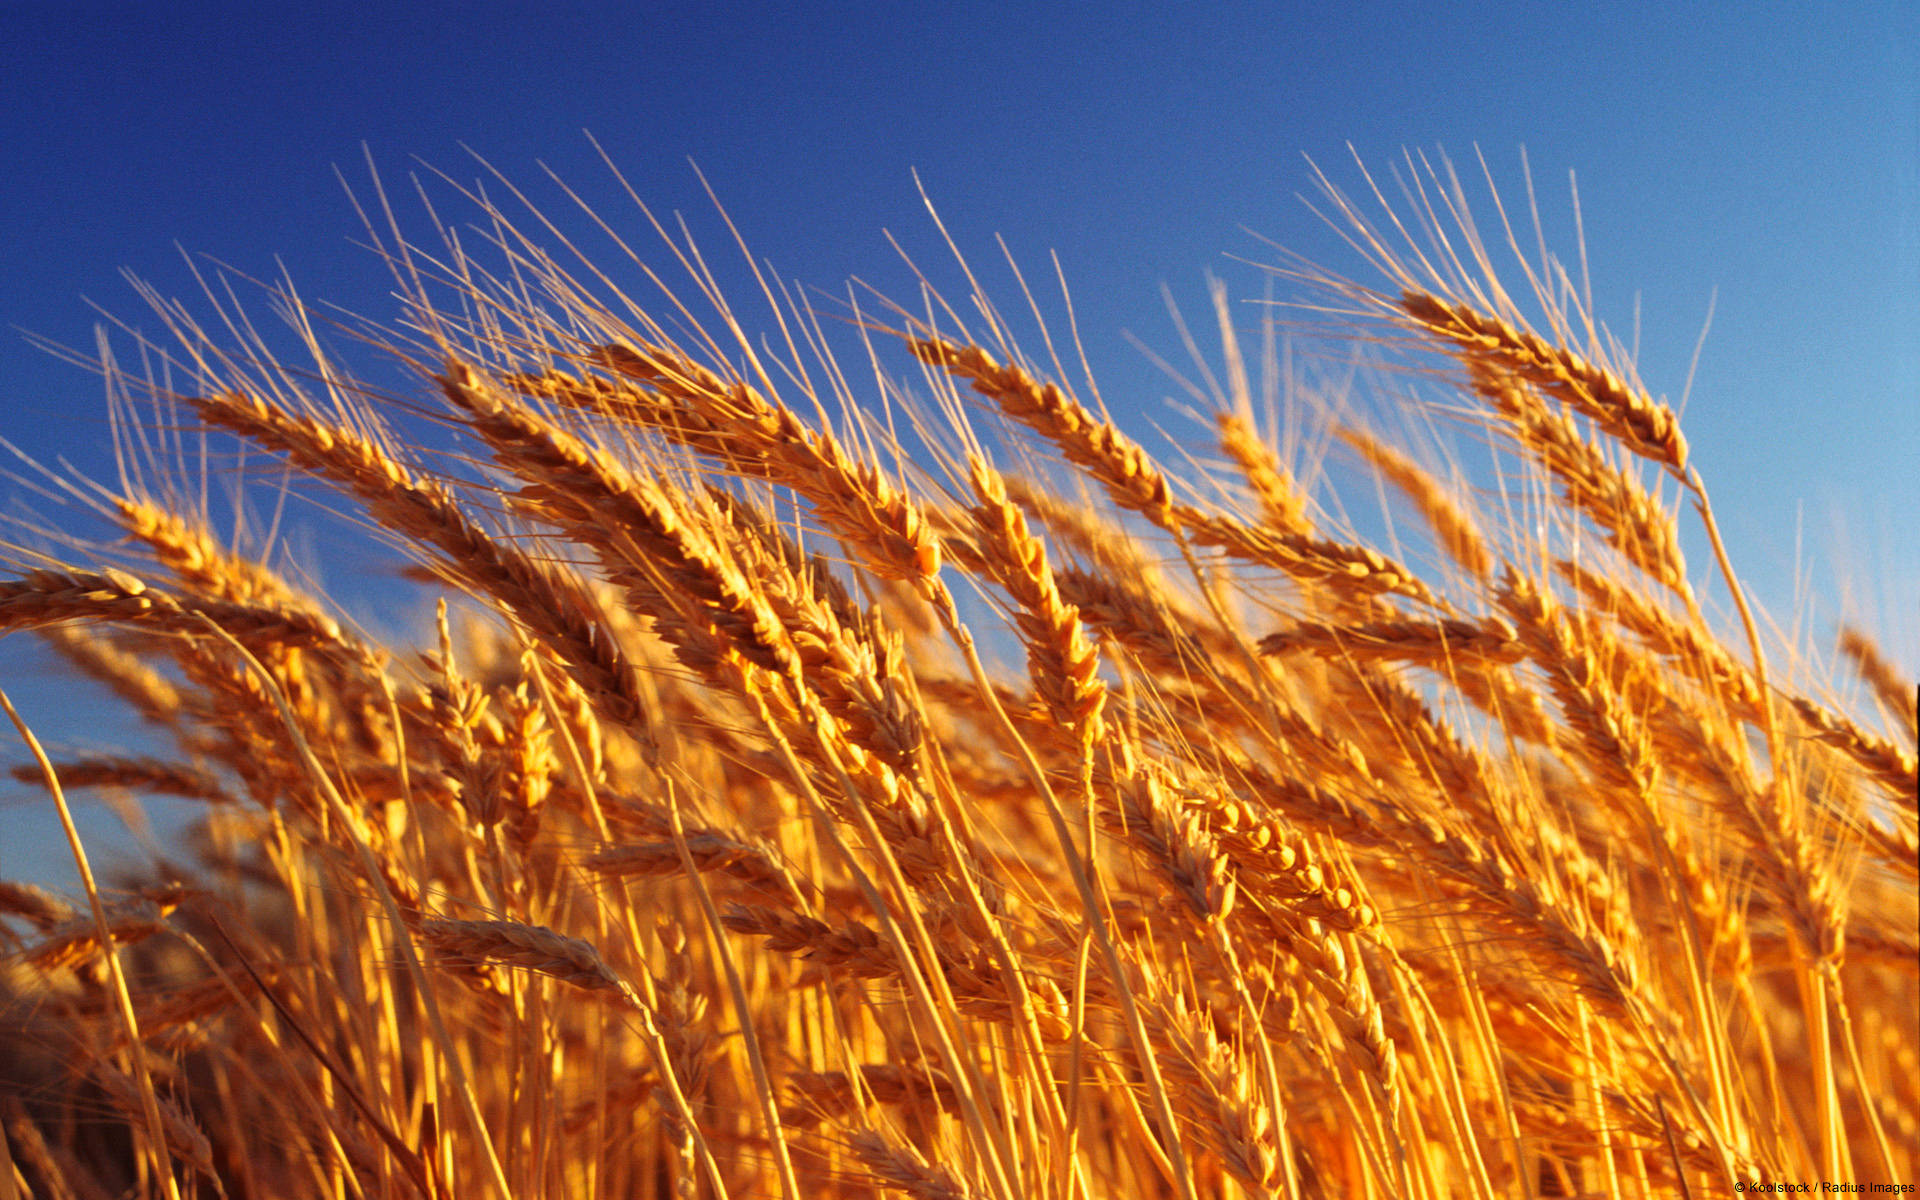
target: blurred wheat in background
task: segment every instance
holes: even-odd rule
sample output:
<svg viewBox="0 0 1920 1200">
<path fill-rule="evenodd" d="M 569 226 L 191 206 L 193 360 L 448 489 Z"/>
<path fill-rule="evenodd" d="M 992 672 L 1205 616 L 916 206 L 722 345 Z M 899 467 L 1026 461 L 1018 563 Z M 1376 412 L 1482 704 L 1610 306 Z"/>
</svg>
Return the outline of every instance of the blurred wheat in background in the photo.
<svg viewBox="0 0 1920 1200">
<path fill-rule="evenodd" d="M 1859 630 L 1795 647 L 1748 607 L 1681 431 L 1555 261 L 1477 232 L 1451 167 L 1413 159 L 1398 213 L 1328 191 L 1329 210 L 1379 271 L 1355 282 L 1294 265 L 1316 311 L 1432 393 L 1440 421 L 1497 468 L 1490 482 L 1361 418 L 1359 404 L 1315 407 L 1307 437 L 1277 437 L 1270 311 L 1218 298 L 1218 341 L 1194 363 L 1214 404 L 1181 464 L 1164 464 L 1107 417 L 1058 306 L 1027 297 L 1040 340 L 1025 353 L 986 294 L 808 304 L 771 279 L 743 306 L 681 232 L 655 225 L 684 279 L 644 306 L 569 251 L 551 224 L 468 195 L 479 227 L 416 241 L 370 223 L 405 303 L 390 321 L 345 327 L 406 366 L 411 387 L 364 382 L 329 347 L 329 313 L 275 293 L 305 353 L 284 355 L 219 285 L 195 308 L 149 296 L 172 340 L 141 343 L 141 374 L 111 366 L 124 468 L 113 485 L 68 484 L 115 536 L 17 529 L 0 622 L 47 638 L 86 695 L 110 694 L 167 740 L 171 754 L 14 759 L 59 805 L 84 788 L 204 803 L 198 833 L 139 879 L 72 897 L 0 883 L 2 1195 L 309 1197 L 1384 1197 L 1721 1195 L 1747 1181 L 1903 1182 L 1920 1173 L 1914 689 Z M 381 645 L 303 579 L 256 515 L 318 497 L 403 553 L 424 645 Z M 1363 541 L 1317 472 L 1330 451 L 1388 500 L 1395 534 Z M 1685 561 L 1682 528 L 1698 532 L 1710 562 Z"/>
</svg>

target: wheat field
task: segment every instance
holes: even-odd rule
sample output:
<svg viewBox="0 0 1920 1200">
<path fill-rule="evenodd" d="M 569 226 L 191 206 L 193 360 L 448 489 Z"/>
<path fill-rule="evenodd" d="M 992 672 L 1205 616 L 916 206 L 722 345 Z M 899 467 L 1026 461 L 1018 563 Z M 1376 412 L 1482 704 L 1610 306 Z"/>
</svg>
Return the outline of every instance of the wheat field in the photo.
<svg viewBox="0 0 1920 1200">
<path fill-rule="evenodd" d="M 1216 294 L 1218 336 L 1194 356 L 1211 407 L 1159 458 L 1108 418 L 1064 307 L 1026 295 L 1029 353 L 985 292 L 816 303 L 761 275 L 762 295 L 729 296 L 685 231 L 641 217 L 630 267 L 661 259 L 656 300 L 633 300 L 542 217 L 465 194 L 479 220 L 409 240 L 390 216 L 367 223 L 403 305 L 383 322 L 347 322 L 281 288 L 268 299 L 301 351 L 287 354 L 220 285 L 192 304 L 148 296 L 167 337 L 139 341 L 139 373 L 97 360 L 113 386 L 120 478 L 66 487 L 56 513 L 12 530 L 0 628 L 45 638 L 85 697 L 108 697 L 146 724 L 165 753 L 49 755 L 20 716 L 11 773 L 67 821 L 77 792 L 178 797 L 204 808 L 192 838 L 137 879 L 96 879 L 74 834 L 84 895 L 0 882 L 0 1197 L 1055 1197 L 1709 1197 L 1770 1183 L 1900 1192 L 1920 1175 L 1915 689 L 1860 629 L 1787 642 L 1748 601 L 1674 411 L 1643 384 L 1558 262 L 1477 229 L 1452 167 L 1412 159 L 1403 201 L 1325 197 L 1375 277 L 1283 268 L 1317 297 L 1303 313 L 1361 343 L 1463 448 L 1438 454 L 1337 402 L 1274 416 L 1273 312 Z M 267 531 L 330 513 L 389 548 L 417 641 L 376 638 Z M 369 382 L 329 347 L 343 335 L 373 346 L 401 383 Z M 1378 496 L 1394 532 L 1364 539 L 1341 514 Z M 1367 493 L 1335 500 L 1328 460 Z"/>
</svg>

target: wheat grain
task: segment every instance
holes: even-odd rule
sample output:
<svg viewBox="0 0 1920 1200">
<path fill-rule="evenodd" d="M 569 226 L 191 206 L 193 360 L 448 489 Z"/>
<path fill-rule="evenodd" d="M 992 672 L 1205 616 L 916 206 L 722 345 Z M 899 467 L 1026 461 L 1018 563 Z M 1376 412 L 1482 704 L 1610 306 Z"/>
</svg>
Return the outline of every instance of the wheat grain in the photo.
<svg viewBox="0 0 1920 1200">
<path fill-rule="evenodd" d="M 1587 360 L 1566 347 L 1552 345 L 1540 336 L 1462 303 L 1451 303 L 1433 294 L 1410 290 L 1398 297 L 1401 310 L 1421 328 L 1450 343 L 1459 354 L 1516 377 L 1569 405 L 1631 449 L 1683 478 L 1688 466 L 1688 447 L 1672 412 L 1600 365 Z"/>
<path fill-rule="evenodd" d="M 543 927 L 511 921 L 430 918 L 419 922 L 419 933 L 435 950 L 452 958 L 476 962 L 493 962 L 528 969 L 587 990 L 621 989 L 621 979 L 590 944 Z"/>
</svg>

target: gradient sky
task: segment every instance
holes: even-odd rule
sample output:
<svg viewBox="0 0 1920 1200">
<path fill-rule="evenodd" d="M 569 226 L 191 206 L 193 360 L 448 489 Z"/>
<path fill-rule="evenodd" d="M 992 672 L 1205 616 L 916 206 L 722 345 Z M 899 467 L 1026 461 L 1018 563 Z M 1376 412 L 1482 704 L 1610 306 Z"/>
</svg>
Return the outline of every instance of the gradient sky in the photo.
<svg viewBox="0 0 1920 1200">
<path fill-rule="evenodd" d="M 1477 146 L 1509 200 L 1523 201 L 1525 151 L 1555 252 L 1575 261 L 1568 176 L 1576 172 L 1598 317 L 1639 347 L 1642 378 L 1677 403 L 1711 305 L 1713 316 L 1686 407 L 1686 427 L 1741 570 L 1776 617 L 1801 621 L 1823 654 L 1841 614 L 1864 620 L 1910 670 L 1920 662 L 1920 554 L 1913 539 L 1920 456 L 1920 4 L 1886 3 L 1539 4 L 1313 3 L 1165 5 L 1075 4 L 234 4 L 0 0 L 0 415 L 0 433 L 43 462 L 61 457 L 104 477 L 109 434 L 99 381 L 34 349 L 18 331 L 86 348 L 100 309 L 153 329 L 122 270 L 183 297 L 197 292 L 180 248 L 264 277 L 287 272 L 304 295 L 373 316 L 392 313 L 380 264 L 352 244 L 360 228 L 334 172 L 364 185 L 367 152 L 397 193 L 419 160 L 466 180 L 480 174 L 464 145 L 559 209 L 544 162 L 652 248 L 584 133 L 589 130 L 655 211 L 683 211 L 704 242 L 719 249 L 723 232 L 688 160 L 696 162 L 754 249 L 784 277 L 834 293 L 855 275 L 895 288 L 906 278 L 882 231 L 893 231 L 920 261 L 946 268 L 913 171 L 970 258 L 993 264 L 996 233 L 1035 276 L 1057 251 L 1104 398 L 1140 433 L 1191 428 L 1164 406 L 1176 390 L 1127 337 L 1183 363 L 1161 288 L 1202 325 L 1210 270 L 1242 298 L 1260 296 L 1275 242 L 1347 275 L 1367 269 L 1298 199 L 1312 190 L 1309 158 L 1346 187 L 1361 185 L 1347 147 L 1384 171 L 1403 150 L 1445 150 L 1470 174 Z M 44 732 L 79 744 L 72 688 L 37 676 L 45 661 L 16 637 L 0 645 L 0 682 Z M 26 829 L 44 800 L 0 793 L 0 878 L 40 872 Z M 16 513 L 31 496 L 0 480 L 0 500 Z M 1010 308 L 1019 300 L 1001 271 L 996 296 Z"/>
</svg>

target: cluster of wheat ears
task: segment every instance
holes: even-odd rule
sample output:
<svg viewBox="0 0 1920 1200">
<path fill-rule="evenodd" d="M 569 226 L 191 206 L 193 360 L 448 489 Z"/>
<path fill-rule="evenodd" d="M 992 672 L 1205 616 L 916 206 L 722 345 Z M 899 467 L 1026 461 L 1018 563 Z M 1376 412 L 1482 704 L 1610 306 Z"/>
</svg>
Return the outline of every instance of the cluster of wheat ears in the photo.
<svg viewBox="0 0 1920 1200">
<path fill-rule="evenodd" d="M 1327 193 L 1379 280 L 1323 283 L 1320 304 L 1409 371 L 1377 378 L 1433 397 L 1497 470 L 1488 486 L 1331 408 L 1281 452 L 1222 298 L 1214 413 L 1176 475 L 1107 417 L 1065 342 L 1030 360 L 978 287 L 967 305 L 802 304 L 767 279 L 768 329 L 753 334 L 683 231 L 657 227 L 691 283 L 648 309 L 524 235 L 478 191 L 479 229 L 417 243 L 370 221 L 406 309 L 368 337 L 406 366 L 414 391 L 365 383 L 328 350 L 319 313 L 280 292 L 304 357 L 282 355 L 223 297 L 215 332 L 169 301 L 139 380 L 113 368 L 124 464 L 118 486 L 68 489 L 116 527 L 113 537 L 45 539 L 0 584 L 0 630 L 29 630 L 150 725 L 173 754 L 49 756 L 20 717 L 14 778 L 49 790 L 183 796 L 207 806 L 195 840 L 140 881 L 71 897 L 0 883 L 0 1197 L 1058 1197 L 1709 1196 L 1754 1182 L 1889 1183 L 1920 1173 L 1920 963 L 1916 957 L 1915 692 L 1864 635 L 1844 630 L 1830 653 L 1782 645 L 1743 597 L 1672 409 L 1646 391 L 1553 259 L 1524 256 L 1526 304 L 1502 288 L 1466 207 L 1452 169 L 1413 159 L 1402 221 Z M 381 587 L 417 597 L 425 650 L 377 645 L 244 522 L 217 519 L 189 464 L 234 466 L 236 512 L 314 496 L 380 534 L 411 563 Z M 1310 469 L 1325 450 L 1371 481 L 1402 532 L 1362 545 Z M 1704 534 L 1711 570 L 1682 561 L 1682 523 Z"/>
</svg>

